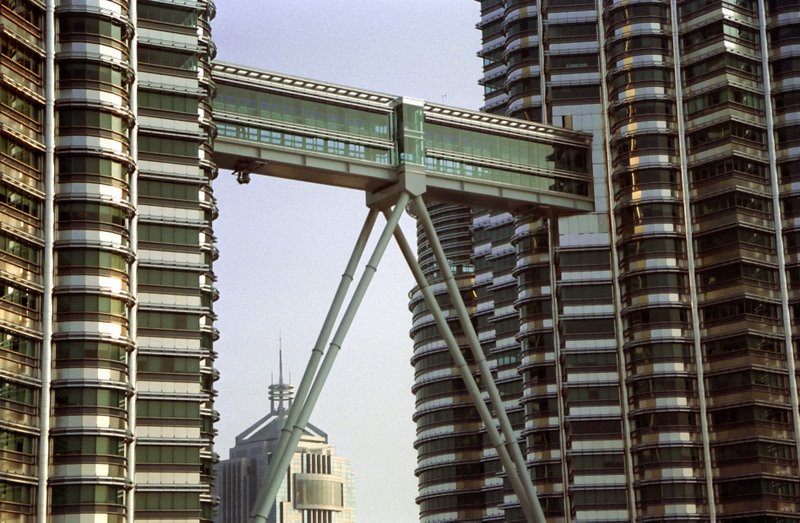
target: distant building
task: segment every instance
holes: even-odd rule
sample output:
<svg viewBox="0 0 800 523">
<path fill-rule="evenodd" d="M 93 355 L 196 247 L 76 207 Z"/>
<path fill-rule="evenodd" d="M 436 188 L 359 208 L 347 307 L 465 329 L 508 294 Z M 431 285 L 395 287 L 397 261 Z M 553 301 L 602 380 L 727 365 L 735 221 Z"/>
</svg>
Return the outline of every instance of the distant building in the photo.
<svg viewBox="0 0 800 523">
<path fill-rule="evenodd" d="M 275 505 L 269 516 L 269 523 L 302 523 L 310 521 L 324 523 L 355 523 L 355 504 L 353 476 L 349 460 L 336 454 L 333 446 L 329 445 L 326 433 L 309 424 L 290 463 L 284 482 L 278 492 Z M 229 459 L 219 463 L 217 469 L 216 490 L 221 502 L 215 518 L 215 523 L 247 523 L 261 485 L 266 475 L 268 465 L 276 448 L 293 396 L 293 386 L 284 383 L 281 369 L 278 383 L 269 386 L 270 413 L 237 436 L 235 446 L 230 450 Z"/>
</svg>

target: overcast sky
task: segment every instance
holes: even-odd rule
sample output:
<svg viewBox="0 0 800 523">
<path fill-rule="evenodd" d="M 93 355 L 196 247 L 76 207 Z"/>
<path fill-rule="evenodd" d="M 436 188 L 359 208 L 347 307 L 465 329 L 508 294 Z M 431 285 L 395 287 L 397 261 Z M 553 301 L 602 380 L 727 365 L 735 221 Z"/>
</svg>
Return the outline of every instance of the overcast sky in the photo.
<svg viewBox="0 0 800 523">
<path fill-rule="evenodd" d="M 238 186 L 230 174 L 222 171 L 214 186 L 221 214 L 214 226 L 221 255 L 215 266 L 221 297 L 215 307 L 222 336 L 217 344 L 219 379 L 217 407 L 222 416 L 215 448 L 224 459 L 236 436 L 268 411 L 267 388 L 273 375 L 277 378 L 278 337 L 282 333 L 285 372 L 297 386 L 367 210 L 360 192 L 255 176 L 250 185 Z M 219 50 L 217 59 L 289 74 L 474 109 L 481 105 L 479 33 L 474 27 L 479 17 L 479 2 L 465 0 L 220 0 L 212 34 Z M 414 282 L 397 247 L 391 243 L 334 366 L 311 421 L 326 432 L 339 453 L 351 459 L 356 473 L 357 518 L 360 523 L 417 521 L 413 409 L 410 326 L 407 294 Z M 414 222 L 406 215 L 401 223 L 410 241 L 414 239 Z M 376 238 L 385 221 L 380 217 L 372 237 Z"/>
</svg>

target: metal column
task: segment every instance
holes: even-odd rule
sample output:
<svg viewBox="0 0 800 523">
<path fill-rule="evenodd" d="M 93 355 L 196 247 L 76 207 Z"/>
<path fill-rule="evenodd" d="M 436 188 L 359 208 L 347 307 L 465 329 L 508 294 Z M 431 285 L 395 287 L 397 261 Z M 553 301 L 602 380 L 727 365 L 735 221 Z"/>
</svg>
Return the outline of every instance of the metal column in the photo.
<svg viewBox="0 0 800 523">
<path fill-rule="evenodd" d="M 308 422 L 313 409 L 346 335 L 381 259 L 410 198 L 408 192 L 402 192 L 396 201 L 395 206 L 360 279 L 318 370 L 311 368 L 314 361 L 319 361 L 321 353 L 315 349 L 305 373 L 316 374 L 306 396 L 302 402 L 299 397 L 294 400 L 289 410 L 288 416 L 296 420 L 291 427 L 285 422 L 282 440 L 287 429 L 291 429 L 282 453 L 275 455 L 269 469 L 273 471 L 262 485 L 250 518 L 255 521 L 266 521 L 275 501 L 278 490 L 282 482 L 282 474 L 288 465 Z M 327 319 L 319 338 L 327 339 L 324 327 L 328 326 L 328 336 L 331 330 Z M 335 301 L 329 312 L 329 317 L 337 305 Z M 374 219 L 372 210 L 367 220 Z M 357 243 L 353 256 L 360 247 Z"/>
<path fill-rule="evenodd" d="M 36 523 L 45 523 L 48 518 L 48 485 L 50 469 L 51 387 L 52 371 L 53 297 L 54 280 L 55 192 L 55 55 L 56 48 L 55 37 L 55 0 L 45 0 L 45 72 L 44 76 L 45 94 L 45 116 L 44 141 L 45 147 L 43 177 L 45 196 L 43 214 L 43 238 L 44 242 L 42 272 L 43 276 L 42 321 L 42 337 L 40 359 L 40 375 L 41 385 L 39 400 L 39 422 L 40 428 L 38 444 L 37 466 L 38 482 L 36 494 Z"/>
<path fill-rule="evenodd" d="M 524 478 L 519 474 L 500 434 L 497 429 L 495 422 L 478 386 L 441 309 L 433 294 L 413 251 L 401 230 L 397 229 L 395 233 L 395 238 L 423 296 L 429 311 L 433 315 L 442 336 L 447 344 L 449 351 L 470 395 L 491 440 L 496 449 L 509 480 L 520 502 L 527 519 L 537 523 L 545 521 L 543 512 L 534 491 L 532 497 L 524 482 Z"/>
<path fill-rule="evenodd" d="M 378 214 L 378 210 L 371 209 L 363 225 L 351 255 L 321 329 L 313 349 L 294 399 L 288 410 L 286 419 L 282 428 L 274 456 L 278 456 L 284 453 L 294 426 L 300 412 L 300 408 L 293 408 L 294 404 L 302 405 L 305 401 L 315 376 L 324 352 L 324 347 L 330 337 L 335 321 L 339 314 L 346 295 L 353 280 L 355 272 L 360 261 Z M 268 467 L 265 484 L 275 480 L 274 476 L 278 473 L 276 467 Z"/>
<path fill-rule="evenodd" d="M 481 380 L 487 391 L 505 440 L 504 444 L 514 463 L 519 480 L 525 492 L 520 501 L 529 519 L 533 521 L 545 521 L 543 512 L 539 502 L 524 459 L 517 443 L 517 437 L 510 423 L 501 398 L 472 323 L 440 242 L 422 197 L 417 195 L 414 199 L 415 208 L 426 234 L 446 284 L 451 301 L 456 308 L 463 331 L 467 337 L 474 358 L 479 369 Z M 512 469 L 506 469 L 509 478 L 516 472 Z M 526 497 L 530 506 L 525 506 Z M 498 441 L 496 446 L 504 443 Z"/>
</svg>

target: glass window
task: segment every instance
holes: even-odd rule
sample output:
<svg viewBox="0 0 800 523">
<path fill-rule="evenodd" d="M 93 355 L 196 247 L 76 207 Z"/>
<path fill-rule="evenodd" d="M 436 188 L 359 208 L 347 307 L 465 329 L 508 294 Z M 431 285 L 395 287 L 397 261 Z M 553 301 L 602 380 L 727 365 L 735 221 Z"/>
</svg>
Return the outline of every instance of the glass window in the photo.
<svg viewBox="0 0 800 523">
<path fill-rule="evenodd" d="M 127 351 L 125 346 L 114 344 L 108 342 L 90 341 L 76 341 L 60 340 L 55 343 L 55 357 L 56 367 L 68 366 L 66 364 L 70 362 L 86 362 L 94 360 L 102 360 L 119 363 L 120 362 L 124 363 L 127 359 Z"/>
<path fill-rule="evenodd" d="M 36 452 L 35 447 L 36 438 L 30 435 L 13 432 L 7 429 L 0 429 L 0 451 L 32 455 Z"/>
<path fill-rule="evenodd" d="M 140 285 L 148 285 L 168 287 L 175 287 L 195 289 L 199 289 L 200 285 L 198 272 L 187 271 L 158 268 L 159 269 L 152 268 L 140 267 L 138 271 Z"/>
<path fill-rule="evenodd" d="M 592 386 L 582 385 L 578 387 L 565 387 L 566 398 L 569 403 L 574 405 L 580 403 L 590 403 L 619 404 L 619 386 Z"/>
<path fill-rule="evenodd" d="M 30 505 L 33 497 L 32 494 L 34 487 L 27 485 L 16 484 L 9 481 L 0 481 L 0 502 L 24 505 Z"/>
<path fill-rule="evenodd" d="M 128 97 L 127 82 L 129 74 L 118 66 L 113 64 L 88 61 L 58 60 L 58 80 L 60 88 L 92 86 L 96 83 L 100 89 L 108 89 L 113 92 Z"/>
<path fill-rule="evenodd" d="M 101 18 L 89 15 L 85 13 L 63 13 L 58 16 L 59 26 L 59 34 L 61 41 L 66 40 L 67 35 L 93 35 L 105 37 L 120 41 L 123 39 L 123 29 L 121 23 L 111 18 Z"/>
<path fill-rule="evenodd" d="M 635 54 L 639 51 L 668 51 L 670 48 L 670 39 L 666 36 L 642 35 L 634 35 L 627 38 L 617 40 L 609 46 L 607 54 L 609 58 L 618 59 L 620 54 L 631 55 Z"/>
<path fill-rule="evenodd" d="M 27 357 L 34 358 L 38 356 L 40 344 L 38 340 L 16 333 L 4 329 L 0 329 L 0 349 L 16 353 Z"/>
<path fill-rule="evenodd" d="M 643 67 L 634 69 L 627 69 L 615 74 L 612 79 L 611 85 L 614 92 L 621 89 L 629 88 L 646 85 L 652 85 L 659 86 L 672 84 L 672 70 L 664 68 L 654 67 L 647 63 L 647 67 Z"/>
<path fill-rule="evenodd" d="M 750 77 L 760 77 L 762 73 L 761 65 L 759 63 L 740 55 L 725 51 L 684 67 L 683 70 L 684 77 L 687 82 L 691 82 L 697 80 L 719 73 L 722 69 L 735 74 Z"/>
<path fill-rule="evenodd" d="M 720 500 L 735 502 L 744 499 L 748 499 L 764 497 L 791 500 L 796 499 L 799 491 L 797 482 L 787 480 L 751 478 L 742 479 L 740 478 L 735 481 L 720 481 L 717 485 Z"/>
<path fill-rule="evenodd" d="M 588 267 L 596 267 L 600 269 L 610 269 L 610 252 L 607 250 L 598 250 L 573 252 L 566 250 L 560 250 L 558 257 L 559 265 L 564 268 L 570 268 L 575 267 L 579 268 Z"/>
<path fill-rule="evenodd" d="M 304 506 L 311 508 L 314 506 L 321 505 L 331 507 L 344 507 L 343 488 L 343 483 L 340 481 L 310 478 L 303 479 L 297 478 L 295 486 L 295 503 L 300 509 Z"/>
<path fill-rule="evenodd" d="M 754 12 L 756 8 L 754 0 L 690 0 L 680 5 L 680 13 L 682 17 L 688 16 L 707 8 L 717 7 L 718 8 L 723 6 L 736 8 L 739 10 Z"/>
<path fill-rule="evenodd" d="M 789 425 L 791 418 L 791 414 L 789 410 L 778 407 L 767 406 L 763 405 L 747 405 L 716 410 L 710 413 L 710 419 L 713 425 L 718 426 L 723 426 L 744 423 L 748 423 L 759 422 L 764 424 Z"/>
<path fill-rule="evenodd" d="M 199 324 L 200 320 L 199 315 L 186 313 L 168 312 L 144 311 L 140 310 L 138 313 L 139 327 L 143 329 L 170 330 L 198 332 L 200 326 Z"/>
<path fill-rule="evenodd" d="M 640 273 L 625 277 L 622 282 L 622 293 L 626 294 L 639 291 L 644 291 L 648 292 L 661 290 L 661 291 L 685 293 L 688 289 L 688 278 L 685 273 L 669 272 L 650 272 L 646 273 Z"/>
<path fill-rule="evenodd" d="M 86 249 L 61 249 L 57 251 L 57 267 L 59 271 L 64 270 L 68 271 L 73 268 L 78 269 L 90 267 L 108 269 L 121 272 L 127 272 L 128 266 L 128 259 L 121 253 Z"/>
<path fill-rule="evenodd" d="M 24 165 L 38 171 L 40 167 L 41 155 L 40 151 L 35 151 L 27 145 L 15 141 L 5 135 L 0 134 L 0 154 L 7 156 Z"/>
<path fill-rule="evenodd" d="M 599 352 L 581 353 L 562 352 L 564 359 L 564 364 L 565 368 L 570 369 L 609 367 L 616 367 L 616 352 Z"/>
<path fill-rule="evenodd" d="M 97 110 L 85 109 L 71 109 L 63 108 L 58 111 L 59 132 L 62 134 L 87 134 L 90 129 L 96 129 L 116 134 L 121 136 L 127 138 L 128 132 L 127 120 L 118 115 Z"/>
<path fill-rule="evenodd" d="M 595 42 L 597 34 L 597 25 L 595 22 L 585 23 L 574 23 L 564 24 L 551 22 L 547 25 L 545 37 L 551 40 L 583 40 L 590 39 Z"/>
<path fill-rule="evenodd" d="M 722 177 L 739 176 L 764 180 L 767 178 L 767 165 L 737 156 L 733 156 L 722 160 L 698 165 L 689 169 L 690 178 L 693 184 L 701 183 Z"/>
<path fill-rule="evenodd" d="M 750 193 L 739 191 L 732 191 L 701 200 L 692 203 L 693 213 L 696 217 L 702 217 L 707 215 L 719 213 L 734 209 L 752 214 L 758 214 L 768 216 L 772 215 L 772 207 L 771 202 L 768 198 Z"/>
<path fill-rule="evenodd" d="M 139 182 L 139 197 L 145 197 L 161 199 L 195 202 L 199 202 L 200 187 L 195 184 L 191 184 L 143 178 Z"/>
<path fill-rule="evenodd" d="M 40 218 L 41 214 L 39 198 L 35 198 L 24 192 L 14 187 L 0 184 L 0 203 L 13 208 L 36 219 Z"/>
<path fill-rule="evenodd" d="M 756 45 L 759 40 L 758 32 L 754 29 L 739 25 L 731 21 L 726 20 L 712 23 L 691 31 L 681 37 L 682 45 L 683 49 L 686 50 L 698 45 L 708 45 L 710 41 L 717 39 L 724 38 L 740 44 L 746 44 L 752 47 Z"/>
<path fill-rule="evenodd" d="M 56 408 L 63 407 L 99 407 L 124 409 L 126 404 L 126 396 L 125 391 L 113 389 L 98 388 L 81 386 L 82 387 L 60 388 L 56 389 L 54 395 L 54 404 Z"/>
<path fill-rule="evenodd" d="M 53 438 L 53 451 L 55 457 L 92 455 L 99 456 L 116 456 L 121 457 L 125 455 L 125 439 L 108 436 L 86 435 L 76 436 L 59 436 Z"/>
<path fill-rule="evenodd" d="M 751 351 L 765 353 L 782 354 L 784 351 L 784 342 L 781 340 L 753 334 L 719 339 L 703 343 L 703 349 L 708 357 L 730 354 L 734 354 L 741 351 Z"/>
<path fill-rule="evenodd" d="M 156 66 L 170 69 L 174 69 L 188 71 L 197 71 L 198 58 L 196 53 L 187 52 L 183 52 L 173 49 L 167 50 L 156 48 L 148 47 L 140 45 L 138 49 L 139 56 L 138 57 L 140 65 L 149 66 Z"/>
<path fill-rule="evenodd" d="M 141 399 L 137 401 L 137 419 L 142 418 L 162 418 L 199 419 L 200 415 L 200 406 L 198 402 L 181 401 L 159 400 L 143 400 Z"/>
<path fill-rule="evenodd" d="M 692 116 L 705 110 L 711 108 L 718 109 L 730 106 L 740 106 L 739 109 L 750 109 L 759 114 L 763 114 L 764 108 L 764 98 L 763 93 L 754 92 L 739 88 L 727 86 L 722 88 L 700 94 L 700 95 L 687 99 L 684 105 L 687 116 Z"/>
<path fill-rule="evenodd" d="M 615 217 L 618 228 L 623 229 L 647 223 L 663 222 L 678 224 L 683 223 L 683 208 L 681 204 L 669 202 L 644 202 L 644 203 L 620 206 L 615 210 Z"/>
<path fill-rule="evenodd" d="M 783 58 L 771 62 L 772 71 L 774 79 L 779 79 L 788 76 L 793 76 L 800 72 L 800 57 L 789 57 Z"/>
<path fill-rule="evenodd" d="M 61 321 L 68 321 L 68 320 L 95 314 L 116 316 L 120 318 L 127 318 L 127 303 L 121 299 L 113 297 L 99 295 L 77 294 L 70 294 L 66 295 L 62 294 L 57 296 L 56 302 L 57 304 L 56 311 Z"/>
<path fill-rule="evenodd" d="M 146 223 L 140 223 L 138 229 L 140 242 L 147 242 L 187 246 L 200 246 L 200 232 L 198 228 Z"/>
<path fill-rule="evenodd" d="M 769 250 L 774 249 L 774 238 L 772 234 L 755 229 L 739 226 L 716 231 L 706 234 L 696 236 L 696 240 L 697 254 L 705 254 L 720 248 L 735 245 L 740 245 L 744 247 L 759 250 Z"/>
<path fill-rule="evenodd" d="M 607 473 L 611 471 L 616 471 L 620 472 L 624 470 L 624 458 L 622 454 L 574 454 L 570 457 L 571 469 L 575 471 L 609 471 Z"/>
<path fill-rule="evenodd" d="M 137 16 L 139 20 L 143 20 L 165 24 L 174 25 L 184 27 L 197 27 L 197 11 L 193 9 L 177 5 L 168 5 L 159 3 L 155 3 L 139 0 L 137 6 Z"/>
<path fill-rule="evenodd" d="M 136 447 L 136 460 L 137 464 L 165 464 L 196 465 L 200 464 L 200 451 L 199 447 L 191 447 L 172 445 L 145 445 L 140 443 Z"/>
<path fill-rule="evenodd" d="M 40 305 L 39 294 L 33 291 L 14 283 L 8 281 L 0 280 L 0 302 L 4 302 L 16 305 L 32 311 L 38 311 Z"/>
<path fill-rule="evenodd" d="M 704 503 L 704 489 L 702 484 L 698 483 L 659 483 L 655 484 L 642 486 L 638 490 L 640 501 L 644 503 L 653 503 L 658 504 L 676 500 L 681 500 L 685 502 L 691 502 Z"/>
<path fill-rule="evenodd" d="M 744 262 L 737 262 L 732 264 L 727 264 L 706 269 L 698 272 L 698 282 L 701 290 L 705 291 L 717 285 L 735 282 L 741 282 L 755 284 L 766 284 L 772 287 L 778 280 L 777 269 Z"/>
<path fill-rule="evenodd" d="M 17 16 L 38 29 L 41 28 L 42 17 L 41 14 L 41 6 L 34 4 L 30 4 L 16 0 L 3 0 L 1 4 Z"/>
<path fill-rule="evenodd" d="M 214 101 L 214 107 L 217 111 L 244 115 L 302 125 L 320 129 L 387 140 L 392 139 L 389 113 L 368 111 L 336 105 L 330 102 L 320 102 L 266 92 L 258 92 L 251 89 L 220 84 L 218 93 Z"/>
<path fill-rule="evenodd" d="M 5 231 L 0 231 L 0 251 L 7 254 L 33 264 L 39 264 L 40 254 L 41 251 L 39 247 L 13 237 Z"/>
<path fill-rule="evenodd" d="M 685 251 L 685 247 L 682 238 L 645 238 L 626 242 L 622 245 L 621 254 L 622 260 L 647 256 L 654 257 L 673 257 L 678 256 L 682 257 Z"/>
<path fill-rule="evenodd" d="M 85 505 L 89 506 L 98 505 L 115 505 L 120 506 L 124 505 L 124 488 L 115 486 L 84 484 L 76 485 L 55 485 L 51 487 L 51 497 L 53 507 L 66 507 L 76 505 Z"/>
<path fill-rule="evenodd" d="M 59 155 L 58 160 L 58 170 L 59 178 L 66 180 L 72 177 L 105 178 L 111 178 L 124 181 L 128 180 L 128 170 L 127 166 L 119 162 L 104 158 L 89 156 L 79 156 Z"/>
<path fill-rule="evenodd" d="M 631 347 L 628 351 L 631 363 L 641 363 L 648 364 L 655 360 L 676 360 L 689 361 L 692 357 L 693 353 L 691 345 L 681 343 L 647 343 Z"/>
<path fill-rule="evenodd" d="M 687 463 L 696 464 L 701 463 L 700 450 L 696 447 L 680 446 L 682 447 L 665 447 L 645 448 L 634 453 L 635 464 L 639 466 L 656 465 L 663 463 Z"/>
<path fill-rule="evenodd" d="M 186 158 L 194 160 L 198 160 L 198 154 L 199 142 L 191 139 L 171 138 L 161 136 L 139 135 L 139 144 L 140 152 L 145 153 Z"/>
<path fill-rule="evenodd" d="M 158 510 L 181 511 L 196 511 L 200 509 L 199 493 L 175 492 L 157 492 L 137 491 L 135 498 L 136 511 Z"/>
<path fill-rule="evenodd" d="M 672 376 L 660 376 L 654 377 L 639 379 L 630 382 L 630 388 L 632 396 L 682 396 L 688 394 L 693 393 L 695 389 L 694 378 L 687 378 Z"/>
<path fill-rule="evenodd" d="M 593 285 L 584 284 L 577 286 L 561 286 L 560 291 L 562 302 L 566 303 L 577 302 L 610 302 L 612 298 L 612 289 L 610 285 Z"/>
<path fill-rule="evenodd" d="M 23 115 L 39 124 L 41 123 L 43 110 L 40 106 L 12 89 L 5 88 L 0 91 L 0 103 L 10 109 L 19 114 Z"/>
<path fill-rule="evenodd" d="M 749 387 L 786 389 L 788 382 L 788 378 L 786 375 L 755 369 L 746 369 L 728 373 L 712 375 L 708 376 L 708 390 L 713 391 L 722 391 L 734 388 L 749 388 Z"/>
<path fill-rule="evenodd" d="M 659 307 L 641 309 L 632 311 L 625 315 L 625 322 L 627 327 L 635 327 L 640 326 L 648 328 L 659 328 L 652 324 L 675 324 L 680 327 L 684 327 L 688 322 L 688 310 L 683 308 L 673 307 L 667 308 Z"/>
<path fill-rule="evenodd" d="M 614 332 L 614 323 L 613 319 L 609 318 L 596 319 L 592 318 L 581 318 L 579 319 L 562 320 L 561 323 L 564 334 L 569 335 L 577 335 L 575 336 L 586 335 L 613 336 Z"/>
<path fill-rule="evenodd" d="M 4 38 L 0 44 L 0 55 L 8 61 L 7 66 L 17 66 L 14 68 L 21 68 L 22 80 L 28 80 L 31 76 L 38 79 L 41 74 L 43 58 L 29 49 L 20 42 L 10 38 Z M 13 69 L 9 72 L 14 72 Z"/>
<path fill-rule="evenodd" d="M 199 103 L 197 96 L 192 96 L 174 93 L 168 93 L 157 91 L 140 90 L 138 94 L 139 109 L 154 109 L 160 111 L 166 111 L 197 116 Z"/>
<path fill-rule="evenodd" d="M 786 461 L 793 461 L 795 458 L 795 450 L 793 446 L 781 444 L 776 442 L 756 441 L 748 441 L 726 445 L 721 445 L 714 447 L 714 454 L 717 461 L 723 463 L 730 462 L 755 460 L 762 460 L 771 461 L 775 460 Z"/>
<path fill-rule="evenodd" d="M 36 405 L 38 395 L 33 387 L 10 381 L 4 379 L 0 379 L 0 402 L 9 402 L 32 406 Z"/>
<path fill-rule="evenodd" d="M 74 222 L 86 224 L 90 222 L 101 224 L 108 224 L 124 228 L 127 227 L 127 210 L 109 205 L 91 202 L 77 201 L 67 201 L 58 204 L 58 222 L 59 228 L 66 228 L 70 227 L 70 222 Z M 126 229 L 123 233 L 128 234 Z"/>
<path fill-rule="evenodd" d="M 702 322 L 708 325 L 716 323 L 734 321 L 740 320 L 744 316 L 748 316 L 766 319 L 768 320 L 779 321 L 781 317 L 780 306 L 776 304 L 762 301 L 752 298 L 741 298 L 733 300 L 700 307 Z"/>
<path fill-rule="evenodd" d="M 698 418 L 696 413 L 692 412 L 668 411 L 657 411 L 633 415 L 631 421 L 631 430 L 636 431 L 662 431 L 667 432 L 671 430 L 685 431 L 698 425 Z"/>
<path fill-rule="evenodd" d="M 138 368 L 139 372 L 160 373 L 200 373 L 200 362 L 198 358 L 174 356 L 142 356 L 140 355 L 137 360 Z"/>
</svg>

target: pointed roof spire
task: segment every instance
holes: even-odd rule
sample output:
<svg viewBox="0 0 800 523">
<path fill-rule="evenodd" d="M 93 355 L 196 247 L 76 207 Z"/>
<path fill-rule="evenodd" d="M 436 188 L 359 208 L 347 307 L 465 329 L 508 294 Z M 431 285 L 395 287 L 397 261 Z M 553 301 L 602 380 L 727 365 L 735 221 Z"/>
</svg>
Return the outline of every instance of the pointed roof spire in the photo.
<svg viewBox="0 0 800 523">
<path fill-rule="evenodd" d="M 271 413 L 285 416 L 286 409 L 291 405 L 293 397 L 293 386 L 289 383 L 284 382 L 283 371 L 282 348 L 282 338 L 279 333 L 279 380 L 277 384 L 273 383 L 268 387 L 269 391 L 270 409 Z"/>
<path fill-rule="evenodd" d="M 283 385 L 284 384 L 283 380 L 283 376 L 282 353 L 282 338 L 279 330 L 279 385 Z"/>
</svg>

